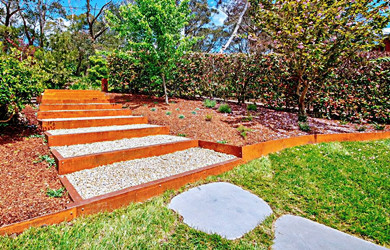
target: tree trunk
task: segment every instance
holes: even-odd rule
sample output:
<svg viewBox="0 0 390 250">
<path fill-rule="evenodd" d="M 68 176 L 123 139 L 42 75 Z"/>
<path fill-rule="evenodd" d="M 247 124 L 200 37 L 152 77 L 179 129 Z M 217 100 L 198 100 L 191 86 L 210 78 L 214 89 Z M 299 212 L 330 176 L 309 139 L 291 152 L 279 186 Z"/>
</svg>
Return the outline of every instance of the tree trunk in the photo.
<svg viewBox="0 0 390 250">
<path fill-rule="evenodd" d="M 165 99 L 166 104 L 169 104 L 168 99 L 167 89 L 166 84 L 165 75 L 163 72 L 162 76 L 163 84 Z"/>
<path fill-rule="evenodd" d="M 299 101 L 298 106 L 299 110 L 298 115 L 298 121 L 300 121 L 305 122 L 307 119 L 307 114 L 305 104 L 306 95 L 308 91 L 309 85 L 309 83 L 308 82 L 304 82 L 303 88 L 304 88 L 301 93 L 299 97 Z"/>
</svg>

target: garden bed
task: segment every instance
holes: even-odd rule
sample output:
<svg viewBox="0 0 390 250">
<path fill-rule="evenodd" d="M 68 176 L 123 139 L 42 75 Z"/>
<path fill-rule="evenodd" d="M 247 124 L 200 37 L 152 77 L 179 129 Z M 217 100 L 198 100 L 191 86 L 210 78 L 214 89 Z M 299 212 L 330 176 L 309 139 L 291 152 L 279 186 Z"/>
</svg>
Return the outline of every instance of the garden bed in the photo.
<svg viewBox="0 0 390 250">
<path fill-rule="evenodd" d="M 165 125 L 170 127 L 170 133 L 174 135 L 181 135 L 195 139 L 225 143 L 238 146 L 250 145 L 261 142 L 278 139 L 313 134 L 355 133 L 359 132 L 377 132 L 373 124 L 355 124 L 332 120 L 316 118 L 308 118 L 308 123 L 311 129 L 308 133 L 300 130 L 297 120 L 297 114 L 288 112 L 277 111 L 270 109 L 261 107 L 257 107 L 257 111 L 247 111 L 246 105 L 241 105 L 229 103 L 232 109 L 232 113 L 228 114 L 219 113 L 217 109 L 219 105 L 218 103 L 215 108 L 206 108 L 201 100 L 187 100 L 176 98 L 171 98 L 169 106 L 165 104 L 163 98 L 148 97 L 141 95 L 132 95 L 110 94 L 113 99 L 117 102 L 124 103 L 126 107 L 133 109 L 133 114 L 147 116 L 151 124 Z M 247 132 L 245 139 L 237 129 L 241 124 L 251 130 Z M 252 121 L 244 121 L 249 115 L 252 117 Z M 390 127 L 388 124 L 383 131 L 390 131 Z M 206 115 L 211 116 L 211 121 L 206 121 Z M 167 112 L 171 112 L 168 116 Z"/>
<path fill-rule="evenodd" d="M 54 198 L 48 197 L 46 193 L 48 188 L 57 190 L 62 187 L 61 183 L 57 175 L 57 172 L 54 166 L 50 167 L 48 163 L 40 157 L 51 154 L 42 137 L 35 137 L 40 131 L 36 129 L 37 123 L 35 112 L 31 107 L 27 107 L 24 111 L 29 123 L 24 127 L 1 127 L 0 134 L 0 191 L 0 227 L 5 225 L 39 216 L 53 212 L 63 210 L 70 200 L 66 194 L 61 198 Z"/>
</svg>

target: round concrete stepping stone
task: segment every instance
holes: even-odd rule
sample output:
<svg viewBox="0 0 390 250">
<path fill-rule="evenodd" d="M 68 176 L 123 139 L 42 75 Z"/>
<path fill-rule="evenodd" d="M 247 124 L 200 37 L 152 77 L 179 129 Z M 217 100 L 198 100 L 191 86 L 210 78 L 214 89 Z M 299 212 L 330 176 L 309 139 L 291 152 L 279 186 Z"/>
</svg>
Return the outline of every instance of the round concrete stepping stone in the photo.
<svg viewBox="0 0 390 250">
<path fill-rule="evenodd" d="M 229 183 L 221 182 L 203 185 L 193 188 L 173 198 L 168 207 L 179 213 L 183 218 L 185 223 L 189 226 L 209 234 L 214 233 L 231 240 L 239 238 L 253 229 L 272 214 L 272 210 L 268 204 L 264 201 L 250 192 L 246 191 L 239 187 Z"/>
<path fill-rule="evenodd" d="M 275 221 L 275 235 L 274 244 L 272 248 L 276 250 L 316 250 L 329 249 L 348 250 L 346 249 L 355 250 L 379 250 L 388 249 L 369 242 L 334 229 L 318 223 L 298 216 L 288 215 L 284 215 Z"/>
</svg>

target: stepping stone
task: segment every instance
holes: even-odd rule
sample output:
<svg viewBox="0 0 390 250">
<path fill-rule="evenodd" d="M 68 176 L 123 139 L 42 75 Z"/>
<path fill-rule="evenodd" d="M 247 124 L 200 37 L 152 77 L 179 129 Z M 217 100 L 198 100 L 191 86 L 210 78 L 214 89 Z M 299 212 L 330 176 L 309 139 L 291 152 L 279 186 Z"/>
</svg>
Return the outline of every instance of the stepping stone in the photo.
<svg viewBox="0 0 390 250">
<path fill-rule="evenodd" d="M 308 250 L 335 249 L 368 250 L 372 249 L 373 250 L 388 249 L 372 243 L 358 238 L 310 220 L 298 216 L 288 215 L 284 215 L 275 222 L 275 235 L 274 244 L 272 248 L 276 250 Z"/>
<path fill-rule="evenodd" d="M 191 227 L 210 234 L 214 233 L 231 240 L 242 237 L 246 233 L 250 231 L 265 220 L 268 216 L 272 214 L 272 210 L 268 204 L 264 201 L 250 192 L 246 191 L 239 187 L 229 183 L 222 182 L 212 183 L 193 188 L 173 198 L 168 207 L 179 213 L 184 218 L 184 222 Z"/>
</svg>

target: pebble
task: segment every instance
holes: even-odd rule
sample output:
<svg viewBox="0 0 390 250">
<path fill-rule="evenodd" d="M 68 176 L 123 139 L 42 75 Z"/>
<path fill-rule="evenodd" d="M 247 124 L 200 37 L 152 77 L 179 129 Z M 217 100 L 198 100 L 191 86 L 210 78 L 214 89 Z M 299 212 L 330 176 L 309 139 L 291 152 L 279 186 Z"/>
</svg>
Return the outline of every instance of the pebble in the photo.
<svg viewBox="0 0 390 250">
<path fill-rule="evenodd" d="M 152 145 L 182 141 L 189 140 L 188 138 L 181 137 L 177 136 L 167 135 L 153 135 L 155 136 L 150 136 L 135 138 L 127 138 L 118 140 L 110 141 L 98 142 L 86 144 L 80 144 L 67 146 L 51 147 L 58 151 L 64 158 L 78 156 L 111 151 L 116 150 L 128 149 L 132 148 L 148 146 Z"/>
<path fill-rule="evenodd" d="M 111 126 L 91 127 L 80 128 L 70 129 L 62 129 L 52 130 L 46 131 L 53 135 L 71 134 L 86 133 L 99 132 L 112 131 L 121 130 L 138 129 L 142 128 L 161 127 L 157 125 L 145 124 L 134 124 L 130 125 L 115 125 Z"/>
<path fill-rule="evenodd" d="M 86 199 L 116 191 L 167 177 L 214 164 L 237 158 L 235 156 L 217 152 L 212 150 L 200 148 L 191 148 L 186 150 L 176 152 L 160 156 L 138 159 L 129 161 L 119 162 L 113 164 L 101 166 L 92 169 L 88 169 L 65 175 L 83 199 Z"/>
</svg>

